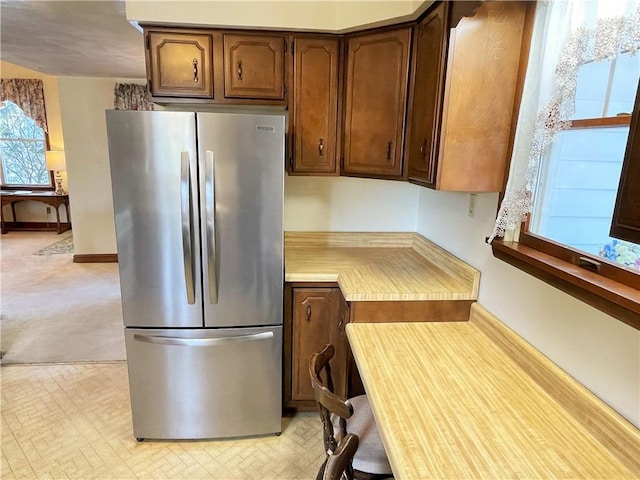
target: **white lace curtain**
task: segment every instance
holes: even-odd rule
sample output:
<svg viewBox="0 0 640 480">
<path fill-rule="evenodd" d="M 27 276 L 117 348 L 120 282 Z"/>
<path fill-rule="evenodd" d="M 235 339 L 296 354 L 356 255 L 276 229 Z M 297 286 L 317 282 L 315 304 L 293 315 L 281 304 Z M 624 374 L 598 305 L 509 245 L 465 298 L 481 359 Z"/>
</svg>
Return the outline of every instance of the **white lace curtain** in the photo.
<svg viewBox="0 0 640 480">
<path fill-rule="evenodd" d="M 8 100 L 15 104 L 28 116 L 34 120 L 39 127 L 48 132 L 43 83 L 41 79 L 17 79 L 1 79 L 0 84 L 0 101 Z"/>
<path fill-rule="evenodd" d="M 488 240 L 490 242 L 496 237 L 508 236 L 519 230 L 521 224 L 531 210 L 539 173 L 540 160 L 547 152 L 557 133 L 571 125 L 570 118 L 575 110 L 575 98 L 579 66 L 589 61 L 601 61 L 623 52 L 636 52 L 640 46 L 640 0 L 549 0 L 538 1 L 529 61 L 518 122 L 510 173 L 504 198 L 500 207 L 494 229 Z"/>
<path fill-rule="evenodd" d="M 146 84 L 116 83 L 114 86 L 114 108 L 117 110 L 154 110 L 154 104 L 148 100 L 148 90 Z"/>
</svg>

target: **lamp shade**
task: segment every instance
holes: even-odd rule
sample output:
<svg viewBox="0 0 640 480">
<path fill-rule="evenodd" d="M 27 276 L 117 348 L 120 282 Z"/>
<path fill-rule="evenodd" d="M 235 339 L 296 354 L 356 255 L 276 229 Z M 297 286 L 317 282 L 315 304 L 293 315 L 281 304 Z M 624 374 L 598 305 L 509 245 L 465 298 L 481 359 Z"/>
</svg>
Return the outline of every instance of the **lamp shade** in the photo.
<svg viewBox="0 0 640 480">
<path fill-rule="evenodd" d="M 66 170 L 65 159 L 65 155 L 64 151 L 46 151 L 46 164 L 48 170 L 59 171 Z"/>
</svg>

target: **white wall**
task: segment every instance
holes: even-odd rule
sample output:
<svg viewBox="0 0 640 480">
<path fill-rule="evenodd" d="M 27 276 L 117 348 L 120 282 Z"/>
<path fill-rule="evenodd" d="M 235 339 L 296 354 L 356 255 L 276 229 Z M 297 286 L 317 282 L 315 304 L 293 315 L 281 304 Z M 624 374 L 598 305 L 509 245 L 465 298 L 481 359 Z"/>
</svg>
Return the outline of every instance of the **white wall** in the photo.
<svg viewBox="0 0 640 480">
<path fill-rule="evenodd" d="M 314 177 L 286 176 L 285 181 L 285 230 L 292 231 L 415 231 L 419 193 L 419 188 L 406 182 L 342 177 Z"/>
<path fill-rule="evenodd" d="M 105 109 L 113 109 L 113 89 L 116 82 L 135 82 L 140 80 L 104 78 L 59 77 L 58 82 L 61 114 L 65 143 L 66 158 L 69 180 L 69 190 L 74 237 L 75 254 L 108 254 L 117 252 L 113 209 L 105 115 Z"/>
<path fill-rule="evenodd" d="M 314 0 L 282 1 L 261 0 L 207 1 L 173 1 L 153 2 L 134 0 L 126 0 L 126 16 L 128 20 L 143 23 L 167 23 L 212 26 L 223 26 L 307 30 L 338 31 L 356 26 L 381 22 L 388 23 L 389 19 L 395 18 L 399 20 L 413 15 L 418 8 L 424 8 L 422 1 L 411 0 L 379 1 L 344 1 Z"/>
<path fill-rule="evenodd" d="M 438 192 L 420 188 L 420 193 L 417 222 L 417 231 L 481 271 L 479 300 L 490 311 L 548 357 L 630 421 L 640 428 L 640 332 L 531 276 L 493 257 L 490 246 L 484 243 L 485 237 L 491 232 L 497 209 L 497 194 L 482 194 L 477 197 L 475 216 L 471 219 L 467 215 L 469 194 Z"/>
</svg>

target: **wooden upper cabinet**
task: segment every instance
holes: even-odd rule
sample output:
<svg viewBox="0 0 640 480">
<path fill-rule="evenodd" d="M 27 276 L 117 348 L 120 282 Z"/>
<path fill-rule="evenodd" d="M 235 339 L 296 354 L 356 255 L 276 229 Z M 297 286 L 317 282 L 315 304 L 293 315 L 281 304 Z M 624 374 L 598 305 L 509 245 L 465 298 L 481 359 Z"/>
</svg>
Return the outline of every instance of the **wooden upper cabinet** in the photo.
<svg viewBox="0 0 640 480">
<path fill-rule="evenodd" d="M 446 61 L 445 54 L 448 38 L 447 15 L 449 8 L 449 2 L 443 2 L 416 27 L 414 33 L 414 73 L 412 78 L 413 94 L 410 112 L 409 133 L 407 144 L 408 178 L 435 187 L 438 155 L 439 126 L 444 88 L 444 76 Z"/>
<path fill-rule="evenodd" d="M 510 142 L 520 75 L 525 71 L 520 67 L 529 2 L 483 2 L 476 10 L 473 17 L 460 17 L 456 2 L 443 2 L 427 15 L 417 28 L 414 50 L 414 75 L 412 83 L 407 147 L 408 178 L 410 182 L 443 190 L 477 192 L 502 190 L 509 160 Z M 463 5 L 466 14 L 473 14 L 474 10 Z"/>
<path fill-rule="evenodd" d="M 293 144 L 289 168 L 291 173 L 302 174 L 338 174 L 337 145 L 338 94 L 339 76 L 339 40 L 335 38 L 298 37 L 294 39 L 293 82 L 293 100 L 290 108 L 293 118 L 291 127 Z"/>
<path fill-rule="evenodd" d="M 147 70 L 151 95 L 161 97 L 213 98 L 212 36 L 208 34 L 169 31 L 165 30 L 147 30 L 146 34 L 147 58 Z"/>
<path fill-rule="evenodd" d="M 284 83 L 284 59 L 285 37 L 280 35 L 223 34 L 224 62 L 224 90 L 226 98 L 284 99 L 285 92 Z"/>
<path fill-rule="evenodd" d="M 623 163 L 621 175 L 613 217 L 610 236 L 640 244 L 640 88 L 638 88 L 634 110 L 631 122 L 625 157 Z"/>
<path fill-rule="evenodd" d="M 344 126 L 344 156 L 343 173 L 365 176 L 402 177 L 402 163 L 406 94 L 407 90 L 411 29 L 408 27 L 371 34 L 352 36 L 348 38 L 347 68 Z"/>
</svg>

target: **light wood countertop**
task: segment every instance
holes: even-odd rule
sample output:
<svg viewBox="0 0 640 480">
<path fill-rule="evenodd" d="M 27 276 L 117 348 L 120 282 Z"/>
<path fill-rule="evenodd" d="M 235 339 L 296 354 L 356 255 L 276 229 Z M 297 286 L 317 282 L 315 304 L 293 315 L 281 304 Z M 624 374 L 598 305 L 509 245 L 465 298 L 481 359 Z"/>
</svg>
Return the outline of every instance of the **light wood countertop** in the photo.
<svg viewBox="0 0 640 480">
<path fill-rule="evenodd" d="M 338 282 L 346 301 L 403 301 L 426 300 L 473 300 L 477 298 L 480 276 L 479 272 L 446 251 L 418 234 L 412 233 L 286 232 L 285 237 L 285 282 Z"/>
<path fill-rule="evenodd" d="M 586 478 L 615 479 L 640 477 L 640 432 L 538 352 L 489 314 L 480 314 L 472 307 L 472 320 L 468 322 L 434 323 L 347 324 L 348 338 L 375 416 L 396 479 L 459 478 Z"/>
</svg>

